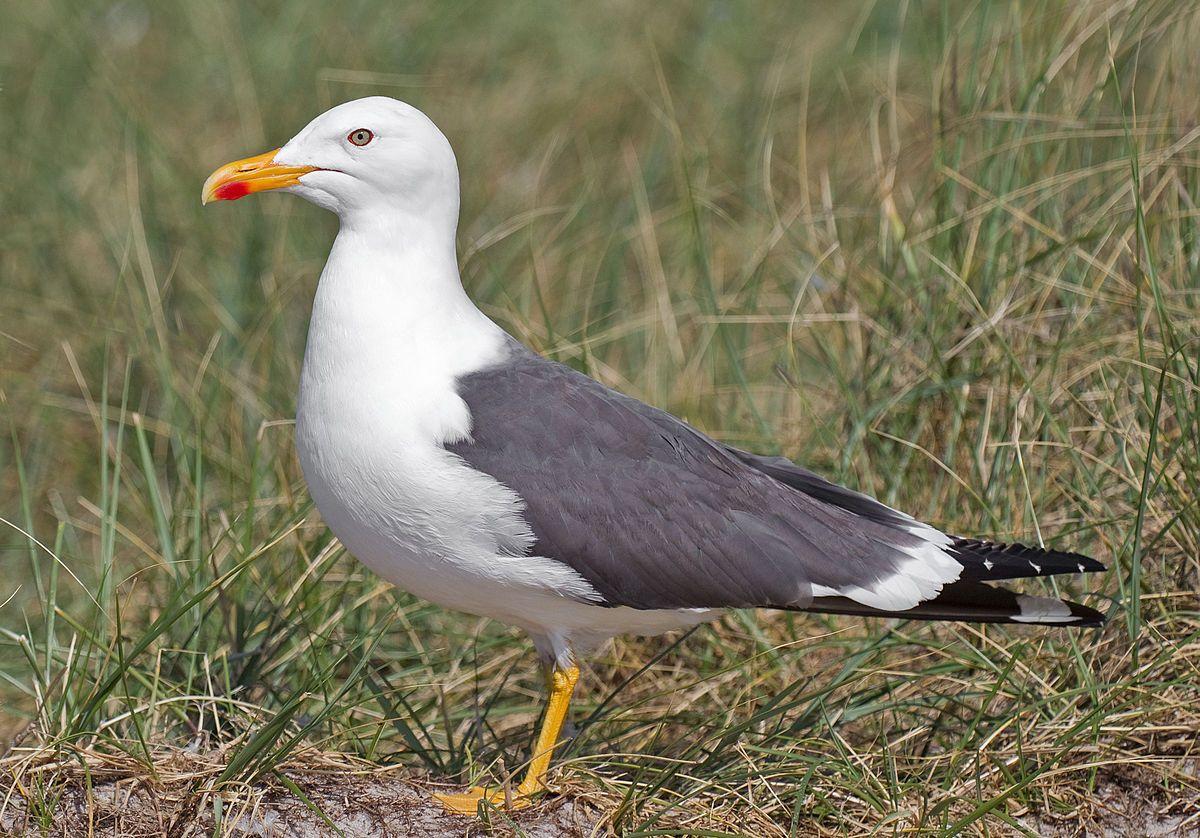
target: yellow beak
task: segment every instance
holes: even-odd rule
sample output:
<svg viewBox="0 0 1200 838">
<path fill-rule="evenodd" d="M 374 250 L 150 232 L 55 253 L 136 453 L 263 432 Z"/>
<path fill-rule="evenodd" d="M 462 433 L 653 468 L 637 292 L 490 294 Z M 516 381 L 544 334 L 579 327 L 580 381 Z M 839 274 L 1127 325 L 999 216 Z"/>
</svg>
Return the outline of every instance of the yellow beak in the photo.
<svg viewBox="0 0 1200 838">
<path fill-rule="evenodd" d="M 318 169 L 312 166 L 289 166 L 274 163 L 274 157 L 280 149 L 276 149 L 266 153 L 229 163 L 214 171 L 205 181 L 202 192 L 202 204 L 217 200 L 235 200 L 249 194 L 286 187 L 298 184 L 301 176 Z"/>
</svg>

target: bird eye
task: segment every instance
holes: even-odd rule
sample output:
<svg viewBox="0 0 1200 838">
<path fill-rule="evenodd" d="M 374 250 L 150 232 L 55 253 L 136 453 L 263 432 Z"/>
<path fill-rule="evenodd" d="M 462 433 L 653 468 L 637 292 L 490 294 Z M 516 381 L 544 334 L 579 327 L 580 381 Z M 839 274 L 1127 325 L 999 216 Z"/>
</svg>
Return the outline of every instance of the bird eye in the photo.
<svg viewBox="0 0 1200 838">
<path fill-rule="evenodd" d="M 371 142 L 374 136 L 370 130 L 362 128 L 352 131 L 347 138 L 349 142 L 356 146 L 364 146 Z"/>
</svg>

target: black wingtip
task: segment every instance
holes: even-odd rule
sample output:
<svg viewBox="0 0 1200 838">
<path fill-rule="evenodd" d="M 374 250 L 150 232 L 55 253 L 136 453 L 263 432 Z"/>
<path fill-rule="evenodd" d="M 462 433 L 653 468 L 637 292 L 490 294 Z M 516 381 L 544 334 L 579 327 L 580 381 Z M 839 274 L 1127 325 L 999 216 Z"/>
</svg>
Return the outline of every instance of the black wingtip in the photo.
<svg viewBox="0 0 1200 838">
<path fill-rule="evenodd" d="M 1064 574 L 1103 572 L 1107 569 L 1104 564 L 1093 558 L 1079 553 L 1041 548 L 1017 543 L 999 543 L 978 539 L 954 537 L 948 551 L 965 567 L 962 578 L 966 580 L 990 581 Z"/>
<path fill-rule="evenodd" d="M 1070 609 L 1072 615 L 1079 619 L 1065 625 L 1081 628 L 1099 628 L 1104 626 L 1108 618 L 1101 612 L 1084 605 L 1070 601 L 1063 601 Z"/>
</svg>

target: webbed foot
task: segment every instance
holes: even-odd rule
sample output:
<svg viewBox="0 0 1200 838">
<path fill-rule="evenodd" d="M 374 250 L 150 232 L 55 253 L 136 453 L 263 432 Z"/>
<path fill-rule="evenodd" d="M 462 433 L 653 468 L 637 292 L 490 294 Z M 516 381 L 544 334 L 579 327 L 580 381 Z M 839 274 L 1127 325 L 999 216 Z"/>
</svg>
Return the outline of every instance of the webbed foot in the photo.
<svg viewBox="0 0 1200 838">
<path fill-rule="evenodd" d="M 473 787 L 464 793 L 434 793 L 434 798 L 448 811 L 464 815 L 473 815 L 477 813 L 480 801 L 486 798 L 489 803 L 498 807 L 508 807 L 514 809 L 521 809 L 531 805 L 533 795 L 516 790 L 506 796 L 504 789 L 487 789 L 480 787 Z"/>
</svg>

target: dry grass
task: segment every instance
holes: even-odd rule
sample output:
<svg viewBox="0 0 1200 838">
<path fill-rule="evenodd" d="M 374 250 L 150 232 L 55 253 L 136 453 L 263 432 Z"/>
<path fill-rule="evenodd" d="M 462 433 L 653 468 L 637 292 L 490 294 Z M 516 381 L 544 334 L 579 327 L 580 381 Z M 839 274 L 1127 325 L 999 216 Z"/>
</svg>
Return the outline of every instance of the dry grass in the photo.
<svg viewBox="0 0 1200 838">
<path fill-rule="evenodd" d="M 200 211 L 198 185 L 216 163 L 278 144 L 327 103 L 370 93 L 396 94 L 427 110 L 455 143 L 464 177 L 463 278 L 486 310 L 529 344 L 737 444 L 786 454 L 954 532 L 1068 545 L 1106 561 L 1105 576 L 1061 585 L 1111 616 L 1103 631 L 1073 633 L 734 613 L 683 638 L 620 640 L 593 663 L 575 711 L 579 730 L 553 775 L 570 800 L 509 822 L 500 811 L 480 831 L 536 830 L 566 812 L 586 830 L 624 834 L 1013 834 L 1196 829 L 1200 814 L 1196 731 L 1200 729 L 1200 210 L 1199 18 L 1194 3 L 670 4 L 558 8 L 289 4 L 285 6 L 43 2 L 0 11 L 6 223 L 0 234 L 0 466 L 0 585 L 0 733 L 19 740 L 1 760 L 0 824 L 35 832 L 126 829 L 93 815 L 132 788 L 153 802 L 143 823 L 206 834 L 236 833 L 240 814 L 276 804 L 353 819 L 350 803 L 438 782 L 499 781 L 520 769 L 541 698 L 531 650 L 518 633 L 397 595 L 343 554 L 310 507 L 292 450 L 290 424 L 309 302 L 332 220 L 283 197 Z"/>
</svg>

